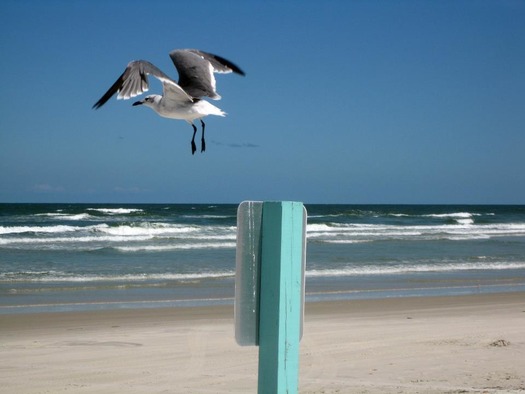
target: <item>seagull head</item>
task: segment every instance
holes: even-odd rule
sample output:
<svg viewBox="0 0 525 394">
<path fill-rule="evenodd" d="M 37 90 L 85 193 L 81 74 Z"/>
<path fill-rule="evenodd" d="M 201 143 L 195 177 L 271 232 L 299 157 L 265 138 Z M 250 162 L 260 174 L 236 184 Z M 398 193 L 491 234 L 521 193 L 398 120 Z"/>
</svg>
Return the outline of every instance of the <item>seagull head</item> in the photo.
<svg viewBox="0 0 525 394">
<path fill-rule="evenodd" d="M 162 97 L 163 96 L 157 95 L 148 95 L 142 100 L 133 103 L 132 105 L 134 106 L 141 105 L 145 105 L 149 107 L 154 108 L 160 101 Z"/>
</svg>

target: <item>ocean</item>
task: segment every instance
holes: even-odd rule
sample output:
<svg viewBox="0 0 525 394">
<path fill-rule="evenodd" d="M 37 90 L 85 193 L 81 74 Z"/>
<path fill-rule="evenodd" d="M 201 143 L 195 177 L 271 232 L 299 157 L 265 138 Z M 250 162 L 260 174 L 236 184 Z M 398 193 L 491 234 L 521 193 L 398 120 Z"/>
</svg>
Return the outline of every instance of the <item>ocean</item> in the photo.
<svg viewBox="0 0 525 394">
<path fill-rule="evenodd" d="M 0 314 L 105 309 L 232 304 L 234 297 L 237 204 L 0 204 Z M 439 205 L 307 205 L 308 218 L 307 235 L 306 301 L 466 294 L 525 291 L 525 206 Z"/>
</svg>

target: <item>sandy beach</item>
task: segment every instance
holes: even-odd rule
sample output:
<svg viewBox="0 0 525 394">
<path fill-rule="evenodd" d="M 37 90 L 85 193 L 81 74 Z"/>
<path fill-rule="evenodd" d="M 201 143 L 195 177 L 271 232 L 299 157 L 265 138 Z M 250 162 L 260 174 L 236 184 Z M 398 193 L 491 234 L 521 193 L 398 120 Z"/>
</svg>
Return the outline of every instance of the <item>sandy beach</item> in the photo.
<svg viewBox="0 0 525 394">
<path fill-rule="evenodd" d="M 525 293 L 508 293 L 475 296 L 408 298 L 308 303 L 306 307 L 304 334 L 301 344 L 299 389 L 301 393 L 514 393 L 525 392 Z M 253 393 L 257 390 L 258 349 L 254 347 L 240 347 L 234 341 L 233 306 L 151 309 L 35 314 L 0 315 L 0 392 L 11 393 Z"/>
</svg>

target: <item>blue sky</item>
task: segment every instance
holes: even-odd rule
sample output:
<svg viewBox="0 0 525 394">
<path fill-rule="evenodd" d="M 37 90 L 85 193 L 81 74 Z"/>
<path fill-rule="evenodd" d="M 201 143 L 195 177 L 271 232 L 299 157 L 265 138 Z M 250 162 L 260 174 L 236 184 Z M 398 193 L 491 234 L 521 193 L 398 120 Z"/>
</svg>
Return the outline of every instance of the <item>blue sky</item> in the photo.
<svg viewBox="0 0 525 394">
<path fill-rule="evenodd" d="M 0 5 L 1 52 L 0 65 L 1 102 L 0 131 L 0 202 L 52 202 L 237 203 L 243 200 L 295 200 L 312 203 L 422 203 L 525 204 L 525 1 L 233 1 L 223 2 L 201 1 L 2 1 Z M 247 75 L 217 75 L 217 89 L 224 99 L 213 103 L 229 114 L 226 118 L 207 117 L 207 152 L 190 155 L 191 127 L 185 122 L 161 118 L 148 108 L 131 106 L 132 102 L 113 99 L 96 112 L 91 107 L 123 71 L 129 60 L 147 59 L 176 80 L 177 74 L 167 53 L 176 48 L 196 48 L 221 55 L 239 65 Z M 149 93 L 159 93 L 162 87 L 154 80 Z"/>
</svg>

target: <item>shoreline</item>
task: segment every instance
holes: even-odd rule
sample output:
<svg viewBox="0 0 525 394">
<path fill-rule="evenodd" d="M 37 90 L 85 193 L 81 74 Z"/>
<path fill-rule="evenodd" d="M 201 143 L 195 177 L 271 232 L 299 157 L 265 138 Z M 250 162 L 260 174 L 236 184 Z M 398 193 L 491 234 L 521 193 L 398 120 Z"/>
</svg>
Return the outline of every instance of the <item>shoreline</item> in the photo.
<svg viewBox="0 0 525 394">
<path fill-rule="evenodd" d="M 412 297 L 308 302 L 305 306 L 304 336 L 300 348 L 299 393 L 416 393 L 473 392 L 500 393 L 525 392 L 525 371 L 522 367 L 525 356 L 525 292 L 429 297 Z M 137 393 L 167 392 L 186 393 L 244 393 L 257 391 L 258 348 L 237 346 L 234 339 L 233 305 L 192 307 L 128 309 L 89 311 L 31 313 L 0 315 L 0 346 L 3 356 L 0 362 L 0 382 L 7 391 L 27 394 L 64 391 L 72 392 Z"/>
<path fill-rule="evenodd" d="M 512 292 L 488 293 L 432 296 L 416 296 L 377 298 L 316 300 L 305 303 L 305 315 L 315 316 L 326 314 L 334 315 L 367 312 L 382 312 L 386 314 L 407 311 L 417 308 L 421 308 L 428 311 L 437 308 L 454 305 L 458 307 L 484 307 L 494 304 L 501 303 L 505 304 L 512 303 L 523 304 L 525 309 L 525 292 L 514 291 Z M 164 315 L 168 320 L 176 316 L 184 321 L 199 320 L 204 318 L 219 319 L 233 319 L 233 298 L 232 303 L 212 305 L 196 305 L 168 307 L 153 307 L 123 308 L 92 310 L 50 311 L 6 314 L 0 314 L 0 330 L 15 326 L 20 322 L 28 321 L 37 318 L 43 322 L 48 322 L 52 325 L 56 322 L 62 320 L 66 321 L 78 319 L 82 320 L 97 321 L 106 319 L 121 319 L 125 320 L 135 316 L 139 319 L 162 319 Z M 168 310 L 171 314 L 167 314 Z"/>
<path fill-rule="evenodd" d="M 435 286 L 437 287 L 377 288 L 350 290 L 347 286 L 343 287 L 331 286 L 307 286 L 305 298 L 306 304 L 321 302 L 352 301 L 363 300 L 378 300 L 382 299 L 450 297 L 514 293 L 525 293 L 525 282 L 521 280 L 515 279 L 511 282 L 477 285 Z M 104 301 L 87 299 L 83 301 L 72 302 L 28 303 L 15 303 L 7 304 L 5 300 L 0 305 L 0 317 L 20 314 L 88 312 L 124 310 L 155 309 L 190 308 L 205 307 L 215 307 L 223 305 L 234 305 L 234 288 L 232 287 L 229 295 L 225 295 L 215 298 L 176 298 L 170 299 L 156 298 L 139 300 L 135 297 L 131 297 L 127 300 L 120 295 L 118 299 Z"/>
</svg>

